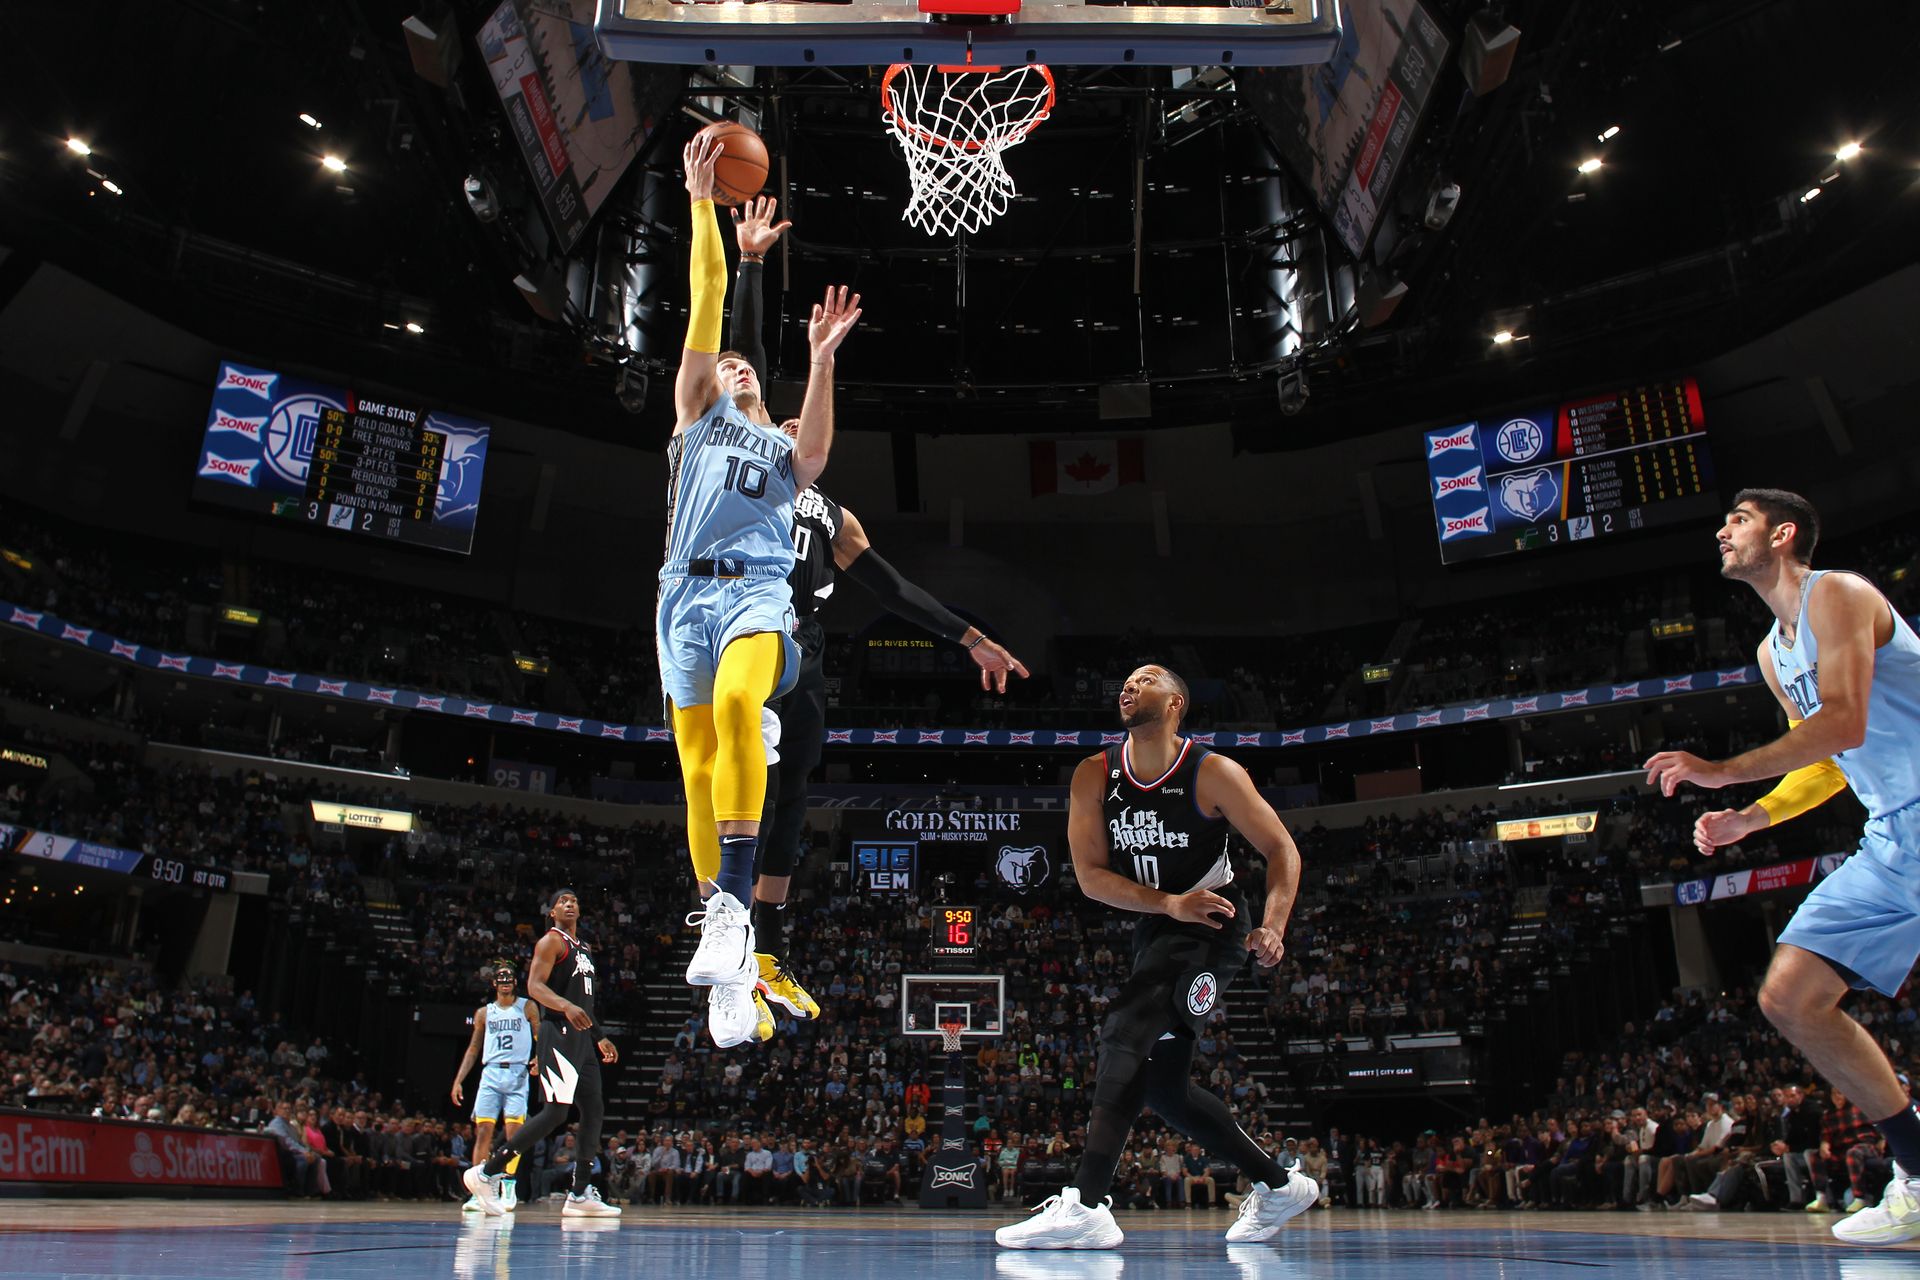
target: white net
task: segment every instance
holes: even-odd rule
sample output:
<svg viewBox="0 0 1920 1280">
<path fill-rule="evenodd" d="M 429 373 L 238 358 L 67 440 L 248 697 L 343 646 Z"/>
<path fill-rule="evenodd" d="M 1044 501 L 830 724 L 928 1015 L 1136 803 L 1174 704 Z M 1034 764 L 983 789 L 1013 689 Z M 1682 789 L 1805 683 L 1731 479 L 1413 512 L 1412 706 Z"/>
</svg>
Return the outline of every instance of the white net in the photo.
<svg viewBox="0 0 1920 1280">
<path fill-rule="evenodd" d="M 941 1024 L 940 1030 L 944 1049 L 947 1053 L 956 1053 L 961 1051 L 962 1047 L 963 1025 L 956 1023 Z"/>
<path fill-rule="evenodd" d="M 1055 95 L 1051 70 L 1040 65 L 999 68 L 895 64 L 882 83 L 883 118 L 907 159 L 912 193 L 902 217 L 931 235 L 976 231 L 1004 212 L 1017 189 L 1002 160 L 1003 152 L 1022 141 L 1051 111 Z"/>
</svg>

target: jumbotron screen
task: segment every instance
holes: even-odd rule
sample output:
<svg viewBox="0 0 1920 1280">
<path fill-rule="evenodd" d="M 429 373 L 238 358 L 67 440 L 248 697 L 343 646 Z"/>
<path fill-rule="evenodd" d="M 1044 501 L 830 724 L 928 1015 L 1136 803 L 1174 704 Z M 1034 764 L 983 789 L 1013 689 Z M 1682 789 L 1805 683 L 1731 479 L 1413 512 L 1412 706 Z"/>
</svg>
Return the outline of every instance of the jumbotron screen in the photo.
<svg viewBox="0 0 1920 1280">
<path fill-rule="evenodd" d="M 373 396 L 230 362 L 222 362 L 197 459 L 194 498 L 343 533 L 463 553 L 470 552 L 481 496 L 491 426 L 415 403 Z"/>
<path fill-rule="evenodd" d="M 1687 378 L 1651 383 L 1519 413 L 1489 417 L 1426 433 L 1425 446 L 1441 558 L 1446 564 L 1560 545 L 1579 543 L 1721 514 L 1698 383 Z"/>
</svg>

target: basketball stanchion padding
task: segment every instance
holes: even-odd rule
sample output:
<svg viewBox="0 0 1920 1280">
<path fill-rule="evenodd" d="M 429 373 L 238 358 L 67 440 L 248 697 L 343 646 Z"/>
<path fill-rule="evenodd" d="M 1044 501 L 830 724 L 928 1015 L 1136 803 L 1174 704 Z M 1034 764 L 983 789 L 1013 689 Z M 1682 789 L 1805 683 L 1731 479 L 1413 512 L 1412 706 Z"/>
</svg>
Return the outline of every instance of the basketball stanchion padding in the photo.
<svg viewBox="0 0 1920 1280">
<path fill-rule="evenodd" d="M 986 1179 L 979 1160 L 974 1156 L 965 1119 L 966 1091 L 963 1040 L 966 1024 L 958 1022 L 941 1022 L 938 1027 L 947 1057 L 942 1088 L 942 1121 L 938 1141 L 931 1144 L 923 1168 L 919 1200 L 923 1208 L 978 1208 L 986 1206 Z"/>
<path fill-rule="evenodd" d="M 1048 116 L 1055 103 L 1054 76 L 1047 66 L 891 65 L 882 81 L 883 121 L 905 153 L 912 192 L 902 218 L 932 236 L 976 231 L 1004 212 L 1017 189 L 1002 160 L 1003 152 L 1023 141 Z"/>
</svg>

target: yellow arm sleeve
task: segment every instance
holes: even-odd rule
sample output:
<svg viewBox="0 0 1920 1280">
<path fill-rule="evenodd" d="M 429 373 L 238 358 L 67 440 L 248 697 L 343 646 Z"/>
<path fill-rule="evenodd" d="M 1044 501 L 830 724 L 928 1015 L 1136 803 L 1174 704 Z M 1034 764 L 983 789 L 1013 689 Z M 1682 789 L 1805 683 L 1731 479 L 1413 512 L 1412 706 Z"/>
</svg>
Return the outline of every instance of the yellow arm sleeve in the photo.
<svg viewBox="0 0 1920 1280">
<path fill-rule="evenodd" d="M 1849 786 L 1846 778 L 1830 758 L 1790 772 L 1784 776 L 1772 791 L 1755 802 L 1769 815 L 1770 825 L 1775 825 L 1810 811 Z M 1790 730 L 1802 722 L 1789 720 Z"/>
<path fill-rule="evenodd" d="M 701 200 L 692 204 L 693 236 L 690 269 L 690 310 L 686 349 L 702 353 L 719 353 L 727 276 L 717 215 L 712 200 Z"/>
</svg>

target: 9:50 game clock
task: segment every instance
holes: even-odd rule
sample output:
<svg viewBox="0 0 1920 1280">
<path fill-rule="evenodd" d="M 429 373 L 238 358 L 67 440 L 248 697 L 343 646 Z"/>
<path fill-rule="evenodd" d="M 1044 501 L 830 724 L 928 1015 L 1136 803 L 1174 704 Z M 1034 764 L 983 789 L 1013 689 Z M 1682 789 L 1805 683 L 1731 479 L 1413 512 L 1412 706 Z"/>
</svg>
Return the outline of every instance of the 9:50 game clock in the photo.
<svg viewBox="0 0 1920 1280">
<path fill-rule="evenodd" d="M 940 904 L 932 907 L 932 923 L 930 945 L 930 954 L 933 959 L 970 960 L 978 954 L 978 912 L 976 907 Z"/>
</svg>

